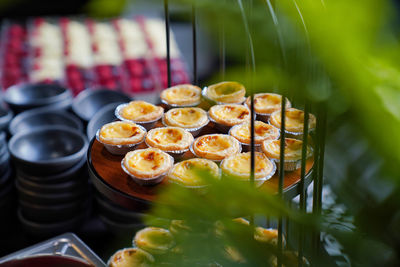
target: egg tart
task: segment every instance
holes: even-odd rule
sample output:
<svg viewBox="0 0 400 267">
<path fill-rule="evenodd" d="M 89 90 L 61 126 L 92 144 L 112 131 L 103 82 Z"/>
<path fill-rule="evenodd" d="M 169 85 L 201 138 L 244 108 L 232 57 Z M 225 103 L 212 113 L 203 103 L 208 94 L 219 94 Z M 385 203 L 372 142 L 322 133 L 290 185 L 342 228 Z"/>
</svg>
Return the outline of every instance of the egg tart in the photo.
<svg viewBox="0 0 400 267">
<path fill-rule="evenodd" d="M 174 240 L 172 234 L 167 230 L 162 228 L 154 227 L 147 227 L 137 232 L 134 238 L 133 242 L 137 247 L 146 251 L 152 254 L 163 254 L 167 252 L 174 246 Z"/>
<path fill-rule="evenodd" d="M 199 175 L 196 171 L 202 171 L 206 172 L 212 176 L 212 177 L 219 178 L 219 170 L 218 165 L 214 162 L 206 159 L 198 158 L 194 158 L 192 159 L 186 160 L 175 164 L 171 170 L 168 175 L 169 181 L 183 186 L 191 188 L 204 187 L 206 184 L 204 180 Z"/>
<path fill-rule="evenodd" d="M 300 140 L 289 138 L 285 138 L 285 144 L 284 157 L 285 155 L 284 164 L 284 171 L 293 171 L 301 167 L 301 163 L 302 151 L 303 142 Z M 281 139 L 277 140 L 268 140 L 263 142 L 261 146 L 262 151 L 271 159 L 274 159 L 279 165 L 280 161 L 280 145 Z M 307 149 L 306 158 L 312 156 L 312 149 L 310 145 L 308 145 Z"/>
<path fill-rule="evenodd" d="M 201 88 L 190 84 L 183 84 L 170 87 L 162 91 L 160 97 L 162 102 L 172 107 L 187 106 L 195 106 L 199 104 L 201 100 Z"/>
<path fill-rule="evenodd" d="M 243 103 L 245 99 L 246 90 L 244 86 L 237 82 L 226 81 L 215 84 L 209 86 L 204 89 L 203 94 L 205 97 L 220 104 L 227 103 Z"/>
<path fill-rule="evenodd" d="M 241 152 L 241 146 L 239 142 L 233 137 L 228 135 L 220 134 L 209 134 L 211 135 L 206 135 L 196 138 L 191 147 L 193 154 L 199 157 L 209 159 L 215 161 L 220 161 L 229 156 Z"/>
<path fill-rule="evenodd" d="M 113 254 L 109 260 L 107 264 L 110 267 L 133 267 L 131 266 L 144 267 L 152 266 L 155 261 L 154 257 L 152 255 L 145 251 L 137 248 L 125 248 L 127 249 L 120 250 Z"/>
<path fill-rule="evenodd" d="M 103 125 L 97 132 L 96 135 L 97 140 L 103 144 L 109 152 L 113 154 L 122 155 L 133 149 L 137 145 L 141 143 L 144 139 L 146 134 L 146 130 L 141 126 L 131 122 L 117 121 Z"/>
<path fill-rule="evenodd" d="M 209 120 L 206 111 L 200 108 L 190 107 L 184 108 L 175 108 L 170 110 L 164 114 L 163 121 L 164 125 L 169 126 L 179 127 L 183 128 L 192 133 L 193 137 L 194 136 L 198 135 L 203 127 L 209 123 Z"/>
<path fill-rule="evenodd" d="M 254 239 L 260 242 L 274 244 L 272 245 L 277 245 L 278 239 L 278 230 L 276 229 L 269 228 L 269 229 L 261 227 L 256 227 L 255 230 L 254 235 Z M 284 242 L 284 239 L 282 235 L 282 239 Z"/>
<path fill-rule="evenodd" d="M 276 111 L 281 110 L 282 98 L 282 96 L 278 94 L 272 93 L 261 93 L 259 94 L 255 94 L 254 97 L 254 110 L 257 115 L 258 119 L 262 120 L 263 121 L 268 122 L 268 119 L 271 114 Z M 251 101 L 250 97 L 248 97 L 245 102 L 246 106 L 250 107 L 251 105 Z M 286 103 L 285 105 L 287 109 L 291 107 L 291 105 L 290 101 L 286 98 Z"/>
<path fill-rule="evenodd" d="M 138 184 L 145 185 L 155 184 L 161 182 L 164 177 L 173 166 L 174 160 L 171 156 L 159 149 L 155 148 L 149 148 L 145 149 L 140 149 L 129 152 L 126 154 L 121 163 L 123 170 L 135 180 Z"/>
<path fill-rule="evenodd" d="M 116 117 L 124 121 L 130 121 L 134 122 L 143 126 L 148 130 L 154 125 L 156 121 L 162 117 L 164 110 L 162 107 L 153 105 L 153 104 L 143 101 L 132 101 L 126 104 L 122 104 L 117 107 L 115 113 Z"/>
<path fill-rule="evenodd" d="M 250 181 L 250 167 L 251 155 L 250 151 L 245 153 L 239 153 L 228 157 L 224 159 L 221 163 L 221 169 L 223 174 L 228 177 L 243 181 Z M 255 152 L 255 164 L 254 177 L 256 185 L 260 185 L 266 180 L 272 177 L 276 170 L 275 164 L 266 157 L 263 153 L 259 152 Z"/>
<path fill-rule="evenodd" d="M 288 137 L 296 138 L 301 140 L 303 137 L 304 115 L 304 111 L 298 109 L 292 108 L 288 108 L 285 113 L 285 131 Z M 277 111 L 272 113 L 269 119 L 269 123 L 274 126 L 280 129 L 281 125 L 281 111 Z M 309 132 L 311 132 L 315 129 L 316 123 L 316 119 L 313 114 L 309 114 Z"/>
<path fill-rule="evenodd" d="M 231 126 L 239 124 L 249 120 L 250 116 L 250 110 L 246 107 L 242 105 L 234 104 L 225 104 L 223 105 L 216 105 L 211 107 L 209 111 L 209 115 L 211 122 L 212 120 L 221 131 L 227 132 Z"/>
<path fill-rule="evenodd" d="M 265 123 L 261 121 L 254 121 L 254 143 L 257 150 L 260 150 L 261 143 L 266 140 L 274 140 L 278 139 L 280 135 L 280 130 L 275 127 L 271 125 Z M 237 139 L 242 145 L 244 151 L 249 151 L 250 149 L 251 136 L 250 129 L 250 122 L 246 122 L 241 124 L 233 126 L 230 130 L 229 134 Z"/>
<path fill-rule="evenodd" d="M 192 135 L 187 131 L 181 128 L 177 127 L 163 127 L 161 128 L 156 128 L 149 131 L 146 137 L 146 143 L 148 146 L 158 148 L 166 152 L 171 152 L 173 156 L 177 154 L 182 154 L 187 151 L 188 151 L 194 139 Z"/>
</svg>

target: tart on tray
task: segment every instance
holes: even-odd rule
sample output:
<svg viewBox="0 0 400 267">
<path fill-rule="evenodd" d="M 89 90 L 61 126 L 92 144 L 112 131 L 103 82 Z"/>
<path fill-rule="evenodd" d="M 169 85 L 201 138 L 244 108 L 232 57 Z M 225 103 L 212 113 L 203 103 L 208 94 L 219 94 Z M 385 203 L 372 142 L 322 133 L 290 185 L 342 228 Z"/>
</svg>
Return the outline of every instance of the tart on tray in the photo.
<svg viewBox="0 0 400 267">
<path fill-rule="evenodd" d="M 195 171 L 201 171 L 209 173 L 212 177 L 219 178 L 220 173 L 218 165 L 214 162 L 206 159 L 198 158 L 192 158 L 194 159 L 189 159 L 175 164 L 171 170 L 168 175 L 169 181 L 186 187 L 193 187 L 191 188 L 203 187 L 207 185 L 203 179 Z"/>
<path fill-rule="evenodd" d="M 166 89 L 161 92 L 161 101 L 166 104 L 172 107 L 195 106 L 199 104 L 201 100 L 201 88 L 190 84 L 180 84 L 182 85 L 177 85 Z"/>
<path fill-rule="evenodd" d="M 237 82 L 226 81 L 215 84 L 211 85 L 205 88 L 203 95 L 207 98 L 218 103 L 243 103 L 245 99 L 246 90 L 244 86 Z"/>
<path fill-rule="evenodd" d="M 180 127 L 189 131 L 195 136 L 199 133 L 201 129 L 209 123 L 209 118 L 208 120 L 207 112 L 200 108 L 192 107 L 188 107 L 184 108 L 175 108 L 170 110 L 164 114 L 163 121 L 164 125 L 169 126 Z"/>
<path fill-rule="evenodd" d="M 125 121 L 131 121 L 139 124 L 144 126 L 148 130 L 153 126 L 155 122 L 163 116 L 164 110 L 162 107 L 153 105 L 153 104 L 143 101 L 132 101 L 126 104 L 122 104 L 117 107 L 115 114 L 118 119 Z"/>
<path fill-rule="evenodd" d="M 293 171 L 301 167 L 302 149 L 303 141 L 295 139 L 289 138 L 285 138 L 284 161 L 284 171 Z M 277 140 L 268 140 L 263 142 L 261 146 L 262 151 L 271 159 L 274 159 L 279 166 L 280 162 L 280 145 L 281 139 Z M 307 148 L 306 158 L 312 157 L 312 149 L 309 144 Z"/>
<path fill-rule="evenodd" d="M 223 105 L 215 105 L 210 108 L 209 113 L 210 120 L 214 122 L 219 129 L 225 132 L 232 126 L 242 123 L 250 119 L 250 110 L 246 107 L 242 105 L 236 104 L 225 104 Z"/>
<path fill-rule="evenodd" d="M 254 110 L 258 117 L 262 120 L 266 122 L 271 114 L 276 111 L 281 110 L 282 100 L 282 96 L 278 94 L 272 93 L 260 93 L 254 95 Z M 246 106 L 250 108 L 251 104 L 251 100 L 249 96 L 245 101 Z M 285 105 L 287 109 L 291 107 L 291 105 L 290 101 L 286 98 L 286 103 Z"/>
<path fill-rule="evenodd" d="M 183 155 L 187 151 L 188 151 L 190 147 L 194 140 L 193 135 L 189 132 L 181 128 L 177 127 L 159 127 L 161 128 L 156 128 L 149 131 L 146 137 L 146 144 L 150 147 L 154 147 L 160 149 L 165 152 L 169 153 L 173 157 L 177 158 Z"/>
<path fill-rule="evenodd" d="M 192 151 L 194 155 L 202 158 L 209 159 L 215 161 L 220 161 L 229 156 L 241 152 L 241 146 L 239 142 L 233 137 L 228 135 L 220 134 L 210 134 L 208 135 L 204 135 L 196 138 L 192 145 Z"/>
<path fill-rule="evenodd" d="M 304 111 L 298 109 L 292 108 L 288 108 L 285 113 L 285 131 L 289 137 L 297 138 L 301 140 L 303 136 L 304 124 Z M 269 119 L 269 123 L 274 126 L 280 129 L 281 127 L 281 111 L 276 111 L 272 113 Z M 316 119 L 313 114 L 309 114 L 309 132 L 314 131 L 316 124 Z"/>
<path fill-rule="evenodd" d="M 107 266 L 112 267 L 132 267 L 130 266 L 144 267 L 153 266 L 155 260 L 153 256 L 147 252 L 141 249 L 135 248 L 127 248 L 118 251 L 112 255 L 107 264 Z"/>
<path fill-rule="evenodd" d="M 254 121 L 254 143 L 257 149 L 260 147 L 262 142 L 266 140 L 275 140 L 279 138 L 280 134 L 279 129 L 273 126 L 268 124 L 261 121 Z M 248 151 L 250 150 L 251 135 L 250 132 L 250 123 L 246 122 L 241 124 L 233 126 L 230 130 L 229 134 L 237 139 L 241 143 L 243 148 Z"/>
<path fill-rule="evenodd" d="M 163 254 L 165 253 L 174 246 L 174 240 L 172 235 L 169 230 L 157 227 L 147 227 L 137 232 L 134 238 L 133 242 L 137 247 L 146 251 L 152 254 Z"/>
<path fill-rule="evenodd" d="M 105 145 L 106 149 L 113 154 L 117 154 L 119 155 L 124 154 L 133 149 L 137 145 L 141 143 L 145 139 L 146 131 L 143 127 L 132 122 L 122 121 L 116 121 L 104 125 L 97 131 L 96 137 L 98 141 Z"/>
<path fill-rule="evenodd" d="M 224 159 L 221 163 L 221 167 L 222 173 L 226 176 L 242 181 L 250 181 L 250 167 L 251 155 L 250 151 L 245 153 L 239 153 L 228 157 Z M 259 152 L 255 152 L 255 163 L 254 178 L 256 185 L 260 185 L 268 179 L 272 177 L 276 170 L 275 163 L 269 160 L 263 153 Z"/>
<path fill-rule="evenodd" d="M 123 159 L 121 163 L 123 170 L 129 175 L 138 183 L 142 185 L 146 185 L 155 184 L 161 182 L 165 176 L 173 166 L 174 160 L 171 156 L 159 149 L 155 148 L 149 148 L 145 149 L 138 149 L 127 153 Z"/>
</svg>

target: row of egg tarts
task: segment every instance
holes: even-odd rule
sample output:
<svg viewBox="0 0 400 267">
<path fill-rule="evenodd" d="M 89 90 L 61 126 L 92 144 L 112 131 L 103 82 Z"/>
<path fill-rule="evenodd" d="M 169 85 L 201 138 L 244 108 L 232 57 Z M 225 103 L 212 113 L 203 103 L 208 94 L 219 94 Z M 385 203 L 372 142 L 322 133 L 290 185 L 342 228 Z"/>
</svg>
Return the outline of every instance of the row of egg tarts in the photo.
<svg viewBox="0 0 400 267">
<path fill-rule="evenodd" d="M 207 112 L 197 107 L 181 107 L 177 106 L 164 113 L 164 108 L 142 101 L 133 101 L 116 107 L 115 115 L 122 121 L 105 124 L 97 133 L 97 138 L 111 153 L 126 155 L 121 163 L 122 169 L 141 185 L 159 184 L 167 174 L 170 181 L 189 187 L 201 187 L 205 184 L 191 171 L 195 166 L 208 170 L 214 177 L 220 177 L 218 165 L 214 162 L 220 163 L 222 174 L 242 180 L 249 180 L 250 162 L 250 153 L 239 153 L 243 150 L 248 151 L 250 146 L 250 111 L 246 104 L 230 104 L 222 103 L 212 106 Z M 255 174 L 256 185 L 260 185 L 274 174 L 276 170 L 275 161 L 279 166 L 280 144 L 279 136 L 281 95 L 265 93 L 256 95 L 254 102 L 257 115 L 262 121 L 255 121 L 255 143 L 256 147 Z M 292 171 L 300 167 L 302 142 L 301 137 L 304 113 L 300 110 L 291 108 L 290 102 L 286 101 L 287 105 L 286 118 L 287 129 L 291 131 L 297 130 L 292 136 L 299 139 L 285 138 L 285 155 L 284 170 Z M 165 89 L 160 96 L 165 104 L 168 99 L 173 99 L 175 103 L 167 103 L 171 107 L 179 103 L 189 105 L 189 98 L 195 99 L 200 92 L 193 93 L 197 88 L 192 85 L 180 85 Z M 193 139 L 211 120 L 219 130 L 228 134 L 209 134 Z M 174 159 L 177 159 L 190 149 L 197 158 L 191 159 L 174 164 Z M 238 84 L 233 82 L 225 82 L 216 85 L 223 85 L 225 92 L 236 92 L 227 88 L 229 84 Z M 144 140 L 149 148 L 131 151 Z M 310 114 L 310 130 L 315 129 L 315 117 Z M 152 129 L 156 122 L 161 119 L 165 127 Z M 307 150 L 307 158 L 313 154 L 310 145 Z M 271 113 L 266 117 L 266 109 Z M 178 102 L 180 98 L 186 100 Z M 265 112 L 260 115 L 259 111 Z"/>
<path fill-rule="evenodd" d="M 182 237 L 192 233 L 192 229 L 183 220 L 172 220 L 168 229 L 157 227 L 147 227 L 140 230 L 135 234 L 132 243 L 132 247 L 122 249 L 115 252 L 109 259 L 107 263 L 108 267 L 143 266 L 162 265 L 163 259 L 168 259 L 168 254 L 173 254 L 182 256 L 182 260 L 184 259 L 182 243 L 180 242 Z M 254 228 L 254 234 L 253 238 L 258 242 L 272 246 L 276 246 L 278 242 L 278 230 L 271 228 L 265 228 L 258 226 Z M 238 250 L 231 246 L 226 245 L 223 249 L 224 255 L 228 262 L 237 263 L 246 263 L 246 258 L 242 256 Z M 292 262 L 297 264 L 298 257 L 296 252 L 286 250 L 284 257 L 286 262 Z M 220 222 L 216 222 L 213 233 L 218 237 L 224 237 L 225 226 Z M 241 224 L 246 226 L 250 226 L 250 222 L 243 218 L 237 218 L 232 220 L 235 223 Z M 272 266 L 277 266 L 276 257 L 272 257 L 267 259 Z M 306 267 L 308 262 L 303 256 L 303 262 Z M 283 244 L 285 245 L 285 239 L 282 235 Z M 194 262 L 192 258 L 192 263 Z"/>
</svg>

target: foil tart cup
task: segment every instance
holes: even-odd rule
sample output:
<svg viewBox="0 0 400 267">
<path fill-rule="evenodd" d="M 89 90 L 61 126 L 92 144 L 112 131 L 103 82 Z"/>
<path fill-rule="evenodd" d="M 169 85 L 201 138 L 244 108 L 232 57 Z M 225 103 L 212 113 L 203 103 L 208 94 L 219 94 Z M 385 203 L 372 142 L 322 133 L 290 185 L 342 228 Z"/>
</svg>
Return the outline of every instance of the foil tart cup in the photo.
<svg viewBox="0 0 400 267">
<path fill-rule="evenodd" d="M 194 137 L 198 136 L 203 128 L 208 125 L 208 124 L 210 120 L 208 118 L 207 123 L 199 127 L 194 128 L 190 128 L 178 127 L 181 128 L 191 133 L 193 136 Z M 162 120 L 162 124 L 167 127 L 177 127 L 179 126 L 172 126 L 165 123 L 165 116 L 163 116 L 161 120 Z"/>
<path fill-rule="evenodd" d="M 142 186 L 150 186 L 158 184 L 162 182 L 162 181 L 166 176 L 169 172 L 172 167 L 165 172 L 157 176 L 156 176 L 149 178 L 141 178 L 137 177 L 130 173 L 128 169 L 125 167 L 124 163 L 124 159 L 122 159 L 121 164 L 121 166 L 124 172 L 130 176 L 136 183 Z M 174 159 L 172 159 L 172 162 L 174 162 Z"/>
<path fill-rule="evenodd" d="M 190 150 L 193 155 L 198 158 L 202 158 L 207 159 L 219 164 L 221 162 L 222 162 L 223 159 L 219 160 L 216 160 L 208 158 L 201 157 L 197 155 L 193 148 L 193 144 L 195 143 L 194 141 L 190 147 Z M 241 153 L 242 151 L 242 146 L 240 145 L 239 148 L 239 149 L 237 153 Z M 239 143 L 240 144 L 240 141 Z"/>
<path fill-rule="evenodd" d="M 134 150 L 137 146 L 141 144 L 145 139 L 145 135 L 143 138 L 140 142 L 132 144 L 115 145 L 102 142 L 99 136 L 100 134 L 100 128 L 96 133 L 96 137 L 97 141 L 104 145 L 107 151 L 114 155 L 124 155 L 130 151 Z M 137 126 L 141 128 L 141 129 L 147 132 L 143 126 L 139 125 Z"/>
<path fill-rule="evenodd" d="M 183 105 L 175 104 L 168 103 L 166 100 L 162 99 L 161 98 L 161 102 L 165 105 L 167 109 L 177 108 L 190 107 L 194 107 L 198 106 L 201 102 L 201 100 L 191 104 L 187 104 Z"/>
<path fill-rule="evenodd" d="M 119 253 L 123 253 L 124 251 L 135 250 L 137 251 L 138 250 L 145 252 L 149 259 L 149 263 L 150 262 L 154 263 L 155 261 L 154 257 L 149 253 L 139 248 L 135 247 L 130 247 L 132 248 L 126 248 L 118 250 L 109 258 L 107 262 L 107 266 L 111 266 L 113 260 L 115 256 L 119 254 Z"/>
<path fill-rule="evenodd" d="M 204 87 L 202 91 L 202 95 L 205 100 L 212 105 L 230 104 L 240 104 L 240 105 L 244 103 L 246 99 L 246 97 L 243 97 L 243 99 L 241 101 L 232 103 L 228 102 L 220 102 L 212 99 L 208 97 L 207 93 L 208 87 Z"/>
<path fill-rule="evenodd" d="M 149 130 L 153 128 L 157 122 L 163 115 L 162 113 L 161 116 L 154 120 L 150 121 L 137 121 L 128 119 L 123 117 L 120 113 L 121 110 L 129 104 L 127 103 L 126 103 L 118 106 L 117 107 L 115 110 L 115 115 L 118 119 L 122 121 L 126 121 L 133 122 L 144 127 L 147 130 Z"/>
<path fill-rule="evenodd" d="M 257 178 L 254 179 L 254 183 L 256 187 L 260 187 L 266 181 L 273 177 L 277 169 L 277 166 L 273 160 L 269 160 L 272 164 L 273 165 L 271 171 L 265 177 Z M 229 179 L 241 182 L 250 182 L 250 179 L 246 180 L 244 180 L 232 178 L 232 174 L 231 174 L 224 172 L 221 168 L 222 175 L 225 179 Z M 221 163 L 222 165 L 222 162 Z"/>
</svg>

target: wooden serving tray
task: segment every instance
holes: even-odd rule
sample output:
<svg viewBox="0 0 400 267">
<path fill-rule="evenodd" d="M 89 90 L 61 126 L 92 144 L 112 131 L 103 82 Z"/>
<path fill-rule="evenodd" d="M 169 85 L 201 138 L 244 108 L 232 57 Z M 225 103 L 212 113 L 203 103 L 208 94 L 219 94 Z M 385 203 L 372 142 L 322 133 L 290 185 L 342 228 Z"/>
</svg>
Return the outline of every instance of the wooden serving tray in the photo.
<svg viewBox="0 0 400 267">
<path fill-rule="evenodd" d="M 103 145 L 94 138 L 90 144 L 88 152 L 88 159 L 89 171 L 95 186 L 100 192 L 112 201 L 130 209 L 139 211 L 147 208 L 148 204 L 157 201 L 157 196 L 159 191 L 168 184 L 167 177 L 161 183 L 154 186 L 142 186 L 134 182 L 121 168 L 121 162 L 124 156 L 122 155 L 114 155 L 108 152 Z M 286 198 L 294 198 L 299 192 L 298 186 L 300 179 L 300 169 L 292 172 L 286 172 L 284 182 L 284 193 Z M 273 177 L 260 186 L 260 190 L 264 190 L 270 192 L 277 192 L 279 180 L 279 175 L 276 173 Z M 306 187 L 311 181 L 311 169 L 313 165 L 313 159 L 311 158 L 306 161 L 306 177 L 305 181 Z M 207 126 L 203 128 L 199 136 L 204 134 L 217 133 L 214 129 L 214 125 L 210 122 Z M 189 151 L 183 155 L 182 160 L 192 158 L 195 156 Z M 137 147 L 137 149 L 148 147 L 144 142 Z M 155 127 L 164 127 L 159 121 Z"/>
</svg>

